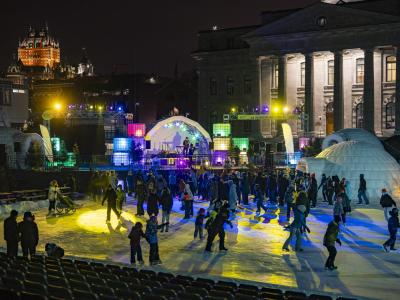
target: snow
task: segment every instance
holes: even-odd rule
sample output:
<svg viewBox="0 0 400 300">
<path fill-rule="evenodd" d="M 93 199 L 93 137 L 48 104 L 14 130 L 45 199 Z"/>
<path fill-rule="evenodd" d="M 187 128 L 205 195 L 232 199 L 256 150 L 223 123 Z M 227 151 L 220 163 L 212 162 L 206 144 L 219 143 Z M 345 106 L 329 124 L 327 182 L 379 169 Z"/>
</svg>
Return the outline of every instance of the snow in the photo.
<svg viewBox="0 0 400 300">
<path fill-rule="evenodd" d="M 340 232 L 343 246 L 339 247 L 336 262 L 339 270 L 331 272 L 324 269 L 327 251 L 321 244 L 327 224 L 331 219 L 332 208 L 321 203 L 317 209 L 313 209 L 307 221 L 312 233 L 303 239 L 304 252 L 298 253 L 292 251 L 287 253 L 280 250 L 288 234 L 282 226 L 287 224 L 285 211 L 271 210 L 260 218 L 255 217 L 255 204 L 237 214 L 233 229 L 227 228 L 226 247 L 230 250 L 225 253 L 218 253 L 218 237 L 214 243 L 214 253 L 204 254 L 205 240 L 193 240 L 194 220 L 182 220 L 183 215 L 179 209 L 180 204 L 177 200 L 170 221 L 171 225 L 169 233 L 159 233 L 160 246 L 160 254 L 163 264 L 154 269 L 206 277 L 225 277 L 231 280 L 247 280 L 265 284 L 275 284 L 303 290 L 332 293 L 379 299 L 397 298 L 400 288 L 398 284 L 400 256 L 398 253 L 384 253 L 381 246 L 388 237 L 386 225 L 381 208 L 366 208 L 362 206 L 356 207 L 348 218 L 348 225 Z M 134 217 L 136 210 L 131 197 L 124 209 L 124 221 L 121 227 L 114 218 L 109 226 L 105 222 L 105 208 L 98 203 L 88 202 L 73 215 L 54 218 L 46 218 L 47 209 L 41 209 L 35 213 L 40 232 L 40 242 L 38 250 L 43 252 L 46 242 L 55 242 L 64 248 L 67 256 L 76 256 L 93 259 L 109 260 L 121 263 L 129 263 L 129 242 L 127 235 L 133 223 L 141 220 L 144 224 L 146 219 Z M 148 266 L 148 244 L 143 240 L 144 258 Z M 195 212 L 206 203 L 195 203 Z M 5 247 L 4 241 L 0 241 L 0 246 Z"/>
</svg>

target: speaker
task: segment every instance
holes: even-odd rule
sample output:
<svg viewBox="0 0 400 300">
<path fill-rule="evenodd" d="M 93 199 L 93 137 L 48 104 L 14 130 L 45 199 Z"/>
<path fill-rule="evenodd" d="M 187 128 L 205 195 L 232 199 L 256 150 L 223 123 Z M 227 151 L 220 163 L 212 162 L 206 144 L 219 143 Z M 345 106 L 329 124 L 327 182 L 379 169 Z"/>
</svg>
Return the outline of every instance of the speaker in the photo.
<svg viewBox="0 0 400 300">
<path fill-rule="evenodd" d="M 151 149 L 151 140 L 146 140 L 146 150 L 147 150 Z"/>
</svg>

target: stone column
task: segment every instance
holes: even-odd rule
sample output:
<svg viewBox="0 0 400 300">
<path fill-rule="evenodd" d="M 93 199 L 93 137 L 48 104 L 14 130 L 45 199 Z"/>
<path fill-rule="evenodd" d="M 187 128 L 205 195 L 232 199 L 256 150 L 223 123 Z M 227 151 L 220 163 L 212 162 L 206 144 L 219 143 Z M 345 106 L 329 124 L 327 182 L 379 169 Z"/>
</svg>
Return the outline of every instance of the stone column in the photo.
<svg viewBox="0 0 400 300">
<path fill-rule="evenodd" d="M 271 58 L 259 57 L 260 63 L 260 94 L 259 109 L 262 109 L 262 106 L 266 104 L 270 107 L 271 101 L 271 87 L 272 65 Z M 271 131 L 271 120 L 262 120 L 260 123 L 261 133 L 264 138 L 272 138 Z"/>
<path fill-rule="evenodd" d="M 278 68 L 279 72 L 278 83 L 278 101 L 282 104 L 286 103 L 286 55 L 280 55 L 278 58 Z"/>
<path fill-rule="evenodd" d="M 395 133 L 396 135 L 400 135 L 400 46 L 398 46 L 396 50 L 396 91 L 395 98 L 396 96 L 395 109 Z"/>
<path fill-rule="evenodd" d="M 343 105 L 344 107 L 343 86 L 343 51 L 336 51 L 334 54 L 334 97 L 333 101 L 334 117 L 334 131 L 337 131 L 343 129 L 344 121 L 344 112 Z"/>
<path fill-rule="evenodd" d="M 305 109 L 305 113 L 308 117 L 306 124 L 306 128 L 307 134 L 312 134 L 314 131 L 314 97 L 313 93 L 314 83 L 314 60 L 313 53 L 306 53 L 305 56 L 305 103 L 304 107 Z"/>
<path fill-rule="evenodd" d="M 371 133 L 375 133 L 374 126 L 374 104 L 375 94 L 374 89 L 375 91 L 374 72 L 374 49 L 367 49 L 363 51 L 365 52 L 364 61 L 364 84 L 363 107 L 363 128 Z"/>
</svg>

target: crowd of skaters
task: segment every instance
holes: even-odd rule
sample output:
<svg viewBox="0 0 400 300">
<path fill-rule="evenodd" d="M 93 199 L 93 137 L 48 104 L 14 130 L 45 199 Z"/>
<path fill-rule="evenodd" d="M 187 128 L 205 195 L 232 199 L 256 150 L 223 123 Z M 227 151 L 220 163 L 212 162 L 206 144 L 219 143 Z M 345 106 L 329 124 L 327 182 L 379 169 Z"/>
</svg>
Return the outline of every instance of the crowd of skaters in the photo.
<svg viewBox="0 0 400 300">
<path fill-rule="evenodd" d="M 318 206 L 318 191 L 322 192 L 322 201 L 332 206 L 332 220 L 328 225 L 322 244 L 327 248 L 329 255 L 325 265 L 326 269 L 333 270 L 337 268 L 334 263 L 337 251 L 335 245 L 341 245 L 339 238 L 340 224 L 346 225 L 346 217 L 351 211 L 350 183 L 344 178 L 322 175 L 319 184 L 314 174 L 307 174 L 285 170 L 272 172 L 258 171 L 248 171 L 242 172 L 224 169 L 222 172 L 192 169 L 188 171 L 178 170 L 163 172 L 154 170 L 147 172 L 129 172 L 123 179 L 124 187 L 117 183 L 121 180 L 115 171 L 99 172 L 93 173 L 89 187 L 90 194 L 104 205 L 107 201 L 107 211 L 106 222 L 110 222 L 111 211 L 121 220 L 123 205 L 126 201 L 126 194 L 135 196 L 137 209 L 136 216 L 140 217 L 149 216 L 144 229 L 143 222 L 136 222 L 129 235 L 131 243 L 131 263 L 143 264 L 141 245 L 141 239 L 145 239 L 150 244 L 149 261 L 152 266 L 161 263 L 158 246 L 158 231 L 168 232 L 170 215 L 175 200 L 180 202 L 181 211 L 184 211 L 184 219 L 194 218 L 194 238 L 204 239 L 203 229 L 207 230 L 207 242 L 204 251 L 211 252 L 214 239 L 219 236 L 219 251 L 228 251 L 225 245 L 225 224 L 232 226 L 237 212 L 244 209 L 251 209 L 251 199 L 253 199 L 256 209 L 256 215 L 261 215 L 261 208 L 266 213 L 270 207 L 273 211 L 279 206 L 283 211 L 286 206 L 286 217 L 289 224 L 284 228 L 291 233 L 281 248 L 287 252 L 293 238 L 296 238 L 294 251 L 302 251 L 302 236 L 311 229 L 306 225 L 310 210 Z M 23 222 L 36 225 L 37 238 L 32 235 L 29 245 L 22 243 L 22 234 L 19 224 L 16 230 L 9 230 L 16 216 L 12 214 L 5 224 L 5 239 L 10 249 L 10 255 L 15 255 L 15 241 L 20 241 L 24 256 L 34 253 L 38 240 L 38 231 L 33 215 L 27 212 Z M 387 221 L 390 238 L 383 245 L 384 251 L 394 250 L 399 219 L 395 201 L 391 198 L 386 189 L 382 189 L 381 203 Z M 367 195 L 367 183 L 363 174 L 360 174 L 358 193 L 358 204 L 370 204 Z M 194 199 L 209 203 L 207 210 L 201 207 L 195 215 L 193 207 Z M 50 203 L 49 211 L 54 207 L 54 203 Z M 157 222 L 161 214 L 161 223 Z M 146 212 L 144 208 L 146 202 Z"/>
</svg>

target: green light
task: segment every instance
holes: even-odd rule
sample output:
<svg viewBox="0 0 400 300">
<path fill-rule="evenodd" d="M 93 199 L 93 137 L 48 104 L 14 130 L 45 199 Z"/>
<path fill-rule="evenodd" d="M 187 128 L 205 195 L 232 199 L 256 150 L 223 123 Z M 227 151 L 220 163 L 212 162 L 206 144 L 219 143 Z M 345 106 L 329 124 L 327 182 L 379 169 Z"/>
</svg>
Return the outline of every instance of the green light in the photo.
<svg viewBox="0 0 400 300">
<path fill-rule="evenodd" d="M 231 134 L 231 125 L 228 123 L 216 123 L 214 124 L 213 125 L 213 135 L 216 136 L 225 137 L 229 137 Z"/>
<path fill-rule="evenodd" d="M 234 138 L 232 139 L 234 147 L 238 147 L 241 151 L 244 151 L 249 149 L 249 138 L 239 137 L 238 138 Z"/>
</svg>

